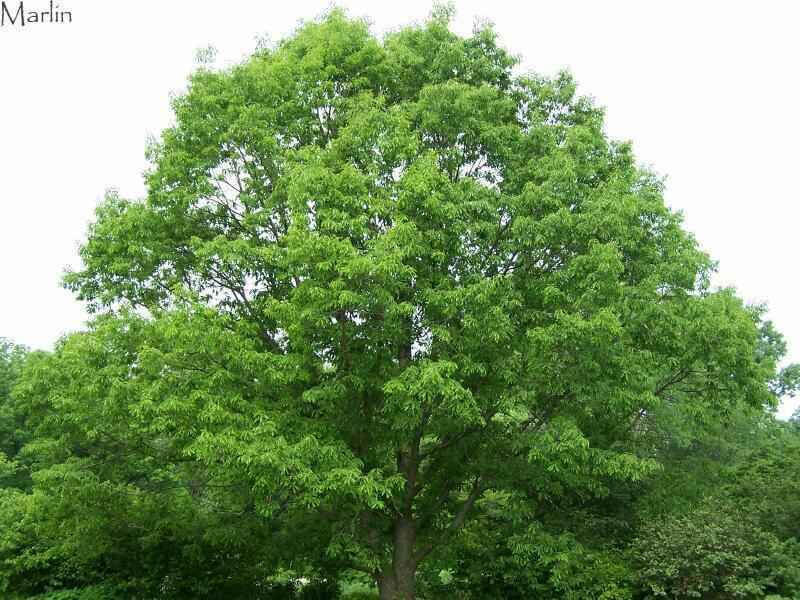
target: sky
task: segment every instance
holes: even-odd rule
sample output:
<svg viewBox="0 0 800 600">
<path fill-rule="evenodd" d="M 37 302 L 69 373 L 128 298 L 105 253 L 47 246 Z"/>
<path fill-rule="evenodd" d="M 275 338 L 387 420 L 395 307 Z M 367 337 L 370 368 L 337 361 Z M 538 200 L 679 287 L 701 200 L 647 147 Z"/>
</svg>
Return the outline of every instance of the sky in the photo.
<svg viewBox="0 0 800 600">
<path fill-rule="evenodd" d="M 719 264 L 717 285 L 733 285 L 747 302 L 767 303 L 770 317 L 789 341 L 789 362 L 800 361 L 800 319 L 797 270 L 800 187 L 797 182 L 800 130 L 799 3 L 778 1 L 518 1 L 457 1 L 453 30 L 468 35 L 476 18 L 492 20 L 504 46 L 522 58 L 521 69 L 546 74 L 569 68 L 579 82 L 581 91 L 606 108 L 608 135 L 633 142 L 639 161 L 667 178 L 666 200 L 671 207 L 684 213 L 686 226 Z M 218 66 L 241 62 L 262 38 L 277 40 L 289 34 L 301 20 L 321 15 L 331 3 L 303 0 L 289 2 L 178 0 L 58 0 L 54 5 L 72 13 L 72 23 L 0 27 L 0 335 L 35 348 L 48 349 L 62 334 L 82 328 L 87 317 L 82 306 L 59 284 L 64 268 L 80 266 L 77 250 L 104 190 L 114 187 L 125 197 L 142 197 L 145 142 L 171 123 L 170 96 L 181 91 L 194 66 L 197 49 L 215 46 Z M 427 17 L 431 1 L 378 2 L 374 1 L 338 1 L 352 15 L 369 18 L 377 35 Z M 25 0 L 25 10 L 47 10 L 46 0 Z M 778 414 L 787 417 L 800 402 L 787 399 Z"/>
</svg>

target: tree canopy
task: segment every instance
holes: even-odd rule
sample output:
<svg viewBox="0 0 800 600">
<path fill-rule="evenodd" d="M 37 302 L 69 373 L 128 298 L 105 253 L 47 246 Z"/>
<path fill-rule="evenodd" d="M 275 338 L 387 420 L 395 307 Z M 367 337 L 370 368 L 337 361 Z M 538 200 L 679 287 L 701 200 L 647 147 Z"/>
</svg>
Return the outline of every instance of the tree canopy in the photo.
<svg viewBox="0 0 800 600">
<path fill-rule="evenodd" d="M 173 106 L 176 121 L 148 150 L 147 196 L 139 201 L 108 194 L 81 250 L 82 264 L 65 282 L 97 314 L 88 331 L 65 338 L 52 354 L 32 356 L 14 395 L 35 438 L 26 451 L 36 457 L 35 492 L 15 491 L 30 507 L 59 488 L 64 512 L 49 512 L 73 533 L 45 558 L 32 549 L 10 561 L 36 592 L 53 585 L 24 575 L 48 561 L 59 563 L 60 577 L 78 579 L 88 563 L 119 574 L 127 557 L 175 555 L 175 561 L 147 563 L 164 597 L 251 597 L 271 586 L 264 575 L 282 567 L 322 581 L 345 569 L 365 574 L 386 600 L 415 598 L 424 564 L 443 560 L 492 514 L 515 521 L 514 556 L 531 557 L 541 550 L 541 508 L 551 503 L 598 501 L 657 472 L 666 433 L 691 441 L 702 426 L 748 407 L 761 411 L 794 385 L 793 373 L 777 370 L 786 346 L 757 307 L 746 306 L 731 290 L 711 287 L 712 262 L 664 202 L 661 179 L 637 165 L 630 144 L 613 141 L 604 132 L 603 113 L 564 72 L 552 78 L 522 72 L 488 25 L 463 38 L 449 31 L 447 11 L 378 39 L 365 23 L 335 10 L 231 69 L 199 68 Z M 197 571 L 208 573 L 201 587 L 186 584 Z M 16 527 L 21 540 L 32 525 L 22 517 Z M 86 522 L 80 508 L 92 505 L 96 518 Z M 136 569 L 124 577 L 130 589 L 136 589 Z M 614 553 L 586 559 L 608 563 Z"/>
</svg>

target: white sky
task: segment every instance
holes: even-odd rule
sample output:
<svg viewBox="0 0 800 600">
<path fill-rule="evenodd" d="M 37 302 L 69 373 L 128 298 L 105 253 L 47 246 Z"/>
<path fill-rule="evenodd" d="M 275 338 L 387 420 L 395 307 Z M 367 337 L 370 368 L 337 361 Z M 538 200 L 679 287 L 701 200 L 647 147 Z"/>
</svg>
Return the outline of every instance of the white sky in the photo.
<svg viewBox="0 0 800 600">
<path fill-rule="evenodd" d="M 790 342 L 790 361 L 800 361 L 800 315 L 797 310 L 797 228 L 800 223 L 797 141 L 800 137 L 800 38 L 797 34 L 800 4 L 794 2 L 560 1 L 457 1 L 456 31 L 468 33 L 476 16 L 493 20 L 505 46 L 523 57 L 524 68 L 550 74 L 565 66 L 575 74 L 583 89 L 607 109 L 609 135 L 632 140 L 639 159 L 668 177 L 667 202 L 686 214 L 686 225 L 720 264 L 719 284 L 734 284 L 747 301 L 769 302 L 771 317 Z M 290 2 L 58 0 L 63 10 L 72 10 L 73 24 L 0 28 L 0 335 L 36 348 L 48 348 L 64 332 L 81 328 L 85 315 L 80 304 L 58 285 L 64 266 L 77 264 L 77 246 L 105 189 L 114 186 L 128 197 L 143 195 L 144 147 L 148 134 L 157 135 L 170 121 L 168 94 L 181 89 L 194 64 L 195 49 L 212 45 L 218 49 L 218 65 L 244 59 L 260 35 L 279 40 L 301 20 L 320 14 L 330 3 L 300 0 Z M 401 2 L 341 1 L 356 16 L 369 16 L 377 33 L 427 16 L 432 4 L 428 1 L 405 0 Z M 47 9 L 46 0 L 25 0 L 26 10 Z M 780 414 L 789 415 L 798 401 L 786 401 Z"/>
</svg>

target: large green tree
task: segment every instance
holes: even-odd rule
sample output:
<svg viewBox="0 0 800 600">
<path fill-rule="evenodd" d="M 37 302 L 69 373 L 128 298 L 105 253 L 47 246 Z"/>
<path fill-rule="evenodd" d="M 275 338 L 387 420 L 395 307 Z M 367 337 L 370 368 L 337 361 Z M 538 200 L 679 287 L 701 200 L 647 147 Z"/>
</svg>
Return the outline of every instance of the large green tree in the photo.
<svg viewBox="0 0 800 600">
<path fill-rule="evenodd" d="M 335 11 L 230 70 L 200 69 L 174 104 L 175 122 L 150 149 L 147 199 L 132 202 L 111 194 L 100 208 L 81 253 L 84 264 L 66 283 L 97 311 L 115 314 L 55 355 L 53 380 L 29 387 L 29 402 L 41 397 L 78 435 L 109 442 L 133 429 L 142 460 L 154 452 L 176 470 L 197 467 L 196 485 L 208 502 L 243 503 L 265 518 L 295 523 L 295 538 L 313 534 L 325 560 L 369 574 L 386 600 L 415 598 L 415 575 L 425 558 L 446 548 L 489 493 L 507 512 L 528 499 L 541 501 L 569 493 L 604 494 L 611 480 L 635 480 L 656 468 L 647 436 L 658 430 L 660 416 L 698 421 L 737 403 L 772 404 L 780 382 L 758 310 L 745 307 L 732 291 L 710 289 L 711 262 L 664 203 L 660 179 L 637 166 L 629 145 L 606 138 L 602 111 L 577 93 L 571 77 L 521 74 L 488 26 L 463 39 L 448 30 L 448 10 L 438 10 L 428 22 L 376 39 L 365 24 Z M 235 486 L 243 495 L 213 499 L 214 486 Z M 95 358 L 83 364 L 79 350 Z"/>
</svg>

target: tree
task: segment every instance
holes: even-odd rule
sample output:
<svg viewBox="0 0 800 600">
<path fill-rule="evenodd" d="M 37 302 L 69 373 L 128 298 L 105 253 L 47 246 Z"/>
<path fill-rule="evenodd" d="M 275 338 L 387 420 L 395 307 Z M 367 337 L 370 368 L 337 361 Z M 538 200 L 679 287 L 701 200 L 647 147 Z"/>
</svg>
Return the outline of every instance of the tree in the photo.
<svg viewBox="0 0 800 600">
<path fill-rule="evenodd" d="M 20 429 L 20 420 L 12 404 L 11 391 L 19 376 L 27 353 L 27 349 L 4 338 L 0 338 L 0 487 L 16 487 L 24 485 L 26 481 L 25 474 L 20 472 L 20 467 L 15 460 L 26 439 L 26 433 Z"/>
<path fill-rule="evenodd" d="M 700 421 L 737 403 L 772 404 L 779 384 L 774 351 L 764 352 L 760 310 L 744 306 L 731 290 L 711 290 L 712 263 L 664 204 L 659 178 L 637 166 L 629 144 L 607 140 L 602 115 L 565 73 L 551 78 L 515 73 L 516 60 L 500 47 L 490 26 L 462 39 L 448 30 L 448 10 L 437 10 L 428 22 L 376 39 L 365 24 L 334 11 L 230 70 L 199 69 L 174 105 L 176 121 L 148 151 L 152 163 L 144 202 L 108 195 L 81 251 L 84 266 L 66 277 L 66 285 L 109 319 L 84 344 L 92 353 L 119 347 L 110 386 L 92 385 L 94 363 L 64 373 L 36 393 L 81 427 L 91 403 L 100 430 L 124 423 L 153 445 L 202 466 L 202 487 L 237 484 L 262 518 L 294 519 L 296 538 L 316 530 L 325 560 L 369 574 L 386 600 L 415 598 L 415 575 L 422 561 L 449 545 L 488 493 L 508 493 L 514 498 L 556 498 L 563 493 L 603 494 L 611 480 L 636 480 L 656 468 L 649 446 L 630 442 L 656 429 L 663 413 Z"/>
<path fill-rule="evenodd" d="M 800 540 L 800 432 L 793 430 L 789 424 L 779 422 L 762 432 L 743 454 L 742 458 L 733 466 L 730 481 L 723 491 L 738 506 L 757 518 L 760 525 L 783 539 L 794 538 Z"/>
<path fill-rule="evenodd" d="M 53 353 L 31 353 L 13 388 L 14 407 L 28 438 L 18 457 L 32 473 L 32 489 L 0 489 L 0 591 L 28 598 L 52 592 L 67 598 L 151 598 L 188 600 L 202 598 L 289 598 L 276 593 L 276 552 L 295 533 L 280 529 L 254 509 L 252 495 L 245 482 L 212 477 L 201 465 L 182 452 L 181 438 L 164 427 L 163 416 L 155 422 L 136 410 L 146 410 L 147 394 L 159 392 L 142 384 L 152 367 L 140 345 L 157 343 L 166 326 L 179 324 L 165 319 L 152 323 L 117 317 L 96 319 L 89 332 L 74 334 L 60 341 Z M 161 379 L 177 397 L 186 390 L 164 374 L 160 365 Z M 311 538 L 304 544 L 294 543 L 294 551 L 310 555 L 318 538 Z M 196 376 L 191 385 L 199 389 L 202 380 Z M 318 572 L 302 572 L 307 577 L 318 577 Z"/>
<path fill-rule="evenodd" d="M 657 598 L 686 599 L 690 598 L 717 599 L 737 598 L 748 599 L 773 598 L 794 598 L 800 589 L 800 571 L 797 567 L 800 551 L 796 539 L 783 541 L 757 524 L 750 514 L 742 511 L 734 504 L 710 498 L 686 514 L 673 516 L 665 521 L 650 523 L 633 545 L 634 568 L 641 586 L 645 591 L 644 598 Z"/>
<path fill-rule="evenodd" d="M 777 420 L 773 414 L 749 410 L 738 410 L 716 423 L 705 426 L 703 433 L 687 445 L 678 445 L 675 439 L 662 450 L 663 470 L 640 488 L 635 508 L 636 519 L 635 538 L 629 549 L 629 562 L 642 598 L 795 598 L 800 590 L 800 548 L 797 543 L 799 531 L 800 435 L 787 423 Z"/>
</svg>

